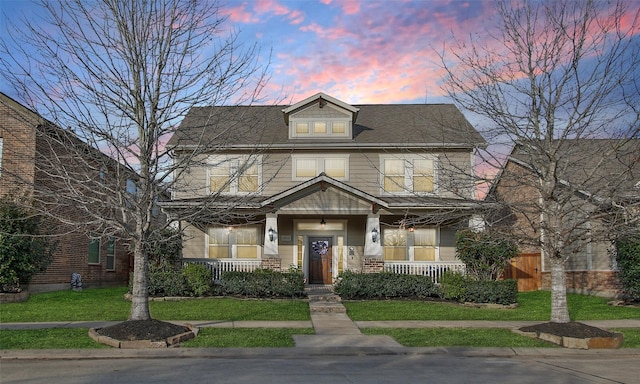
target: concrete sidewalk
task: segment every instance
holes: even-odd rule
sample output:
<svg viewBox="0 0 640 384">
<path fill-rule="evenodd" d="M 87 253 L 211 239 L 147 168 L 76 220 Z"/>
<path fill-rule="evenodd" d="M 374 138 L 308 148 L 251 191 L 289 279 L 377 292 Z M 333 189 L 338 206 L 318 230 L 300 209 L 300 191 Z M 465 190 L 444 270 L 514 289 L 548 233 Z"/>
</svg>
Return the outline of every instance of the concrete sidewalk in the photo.
<svg viewBox="0 0 640 384">
<path fill-rule="evenodd" d="M 517 328 L 541 323 L 543 321 L 492 321 L 480 320 L 446 321 L 442 320 L 426 321 L 413 320 L 399 321 L 355 321 L 347 320 L 358 329 L 365 328 L 510 328 Z M 312 321 L 196 321 L 168 320 L 172 323 L 179 324 L 188 323 L 200 328 L 316 328 L 316 333 L 322 327 L 329 329 L 338 322 L 339 316 L 319 316 Z M 74 322 L 0 323 L 0 330 L 20 330 L 54 328 L 101 328 L 116 324 L 121 321 L 72 321 Z M 640 319 L 629 319 L 625 320 L 587 320 L 579 322 L 604 329 L 625 328 L 640 328 Z"/>
<path fill-rule="evenodd" d="M 214 348 L 171 348 L 163 350 L 125 350 L 115 349 L 74 351 L 70 350 L 0 350 L 0 358 L 36 359 L 41 358 L 65 358 L 69 359 L 96 358 L 155 357 L 163 356 L 184 357 L 209 357 L 275 355 L 291 356 L 299 353 L 310 354 L 405 354 L 462 353 L 477 356 L 507 356 L 568 354 L 606 354 L 640 356 L 640 349 L 600 350 L 581 351 L 565 349 L 539 348 L 405 348 L 390 336 L 368 336 L 361 333 L 360 328 L 505 328 L 512 329 L 540 323 L 541 321 L 366 321 L 353 321 L 348 317 L 339 297 L 326 289 L 308 292 L 311 317 L 309 321 L 169 321 L 176 324 L 190 324 L 199 328 L 315 328 L 315 335 L 294 335 L 295 348 Z M 74 321 L 69 322 L 17 323 L 0 323 L 0 329 L 13 330 L 51 328 L 103 328 L 120 322 L 118 321 Z M 640 318 L 627 320 L 603 320 L 581 321 L 585 324 L 605 329 L 626 328 L 640 328 Z"/>
</svg>

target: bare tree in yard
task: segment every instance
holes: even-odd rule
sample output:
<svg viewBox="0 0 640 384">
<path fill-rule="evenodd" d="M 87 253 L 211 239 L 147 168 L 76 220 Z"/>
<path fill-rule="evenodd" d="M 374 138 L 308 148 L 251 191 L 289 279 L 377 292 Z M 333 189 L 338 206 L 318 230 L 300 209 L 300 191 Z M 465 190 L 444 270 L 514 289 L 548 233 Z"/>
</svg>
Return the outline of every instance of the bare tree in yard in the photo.
<svg viewBox="0 0 640 384">
<path fill-rule="evenodd" d="M 130 320 L 147 320 L 151 318 L 148 303 L 148 251 L 153 231 L 160 231 L 165 223 L 154 224 L 154 211 L 157 199 L 175 191 L 180 173 L 205 155 L 224 147 L 225 141 L 243 132 L 236 132 L 233 126 L 220 127 L 214 122 L 229 119 L 210 115 L 205 136 L 203 126 L 199 131 L 192 129 L 191 134 L 209 138 L 171 160 L 165 144 L 176 130 L 179 122 L 193 106 L 251 104 L 256 100 L 266 79 L 255 45 L 239 46 L 237 33 L 227 30 L 226 17 L 215 1 L 175 0 L 147 0 L 135 1 L 101 0 L 93 2 L 66 0 L 41 3 L 46 15 L 41 21 L 38 15 L 23 22 L 13 35 L 2 39 L 2 73 L 28 105 L 61 129 L 50 135 L 47 148 L 40 148 L 41 152 L 63 147 L 66 154 L 39 166 L 41 172 L 47 172 L 57 181 L 34 197 L 49 208 L 47 212 L 54 215 L 71 206 L 82 214 L 67 220 L 81 228 L 105 234 L 126 234 L 133 244 L 134 256 L 133 295 Z M 218 194 L 207 194 L 207 198 L 216 199 Z M 210 215 L 221 215 L 225 212 L 209 212 Z"/>
<path fill-rule="evenodd" d="M 515 146 L 510 158 L 515 169 L 511 178 L 500 180 L 505 192 L 501 201 L 509 213 L 507 220 L 517 218 L 527 226 L 516 227 L 493 223 L 493 230 L 504 230 L 520 242 L 541 249 L 550 264 L 552 297 L 551 322 L 569 322 L 566 297 L 565 264 L 570 256 L 581 251 L 587 242 L 602 239 L 637 225 L 638 218 L 630 216 L 638 200 L 632 184 L 638 182 L 640 123 L 640 36 L 638 8 L 619 2 L 577 1 L 502 1 L 497 6 L 498 27 L 482 35 L 472 35 L 470 42 L 448 47 L 441 57 L 446 74 L 445 88 L 449 96 L 462 107 L 477 114 L 489 122 L 483 134 L 494 148 Z M 505 160 L 494 153 L 485 157 L 485 161 Z"/>
</svg>

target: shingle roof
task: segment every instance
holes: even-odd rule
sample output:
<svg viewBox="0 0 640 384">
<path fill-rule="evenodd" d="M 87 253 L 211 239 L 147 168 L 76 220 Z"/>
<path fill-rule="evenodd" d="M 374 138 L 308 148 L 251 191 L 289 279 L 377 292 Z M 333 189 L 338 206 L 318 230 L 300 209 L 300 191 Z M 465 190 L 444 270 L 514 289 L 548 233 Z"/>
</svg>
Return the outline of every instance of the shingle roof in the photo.
<svg viewBox="0 0 640 384">
<path fill-rule="evenodd" d="M 640 190 L 634 186 L 640 181 L 640 139 L 582 139 L 572 140 L 568 139 L 554 142 L 557 146 L 555 157 L 558 161 L 558 178 L 563 182 L 577 187 L 585 193 L 595 193 L 607 191 L 620 196 L 630 194 L 638 198 Z M 511 154 L 510 159 L 528 167 L 539 157 L 534 150 L 529 150 L 520 145 L 515 147 Z"/>
<path fill-rule="evenodd" d="M 238 147 L 259 145 L 286 148 L 308 144 L 324 143 L 328 145 L 346 147 L 352 146 L 387 147 L 391 145 L 399 146 L 440 147 L 458 147 L 469 148 L 475 145 L 485 145 L 485 141 L 453 104 L 373 104 L 369 105 L 353 105 L 360 110 L 353 128 L 354 133 L 351 140 L 338 139 L 288 140 L 288 128 L 285 123 L 283 111 L 287 106 L 195 107 L 191 109 L 170 141 L 169 146 L 190 146 L 197 145 L 201 137 L 205 140 L 219 139 L 225 147 Z"/>
</svg>

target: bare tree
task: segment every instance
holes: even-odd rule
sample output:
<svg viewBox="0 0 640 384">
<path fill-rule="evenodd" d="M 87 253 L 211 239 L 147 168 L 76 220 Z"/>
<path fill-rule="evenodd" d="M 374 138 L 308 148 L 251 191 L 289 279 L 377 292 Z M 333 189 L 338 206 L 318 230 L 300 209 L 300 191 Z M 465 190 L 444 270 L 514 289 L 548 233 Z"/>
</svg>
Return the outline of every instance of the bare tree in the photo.
<svg viewBox="0 0 640 384">
<path fill-rule="evenodd" d="M 522 244 L 540 248 L 550 264 L 552 297 L 551 322 L 569 322 L 566 298 L 565 264 L 571 255 L 579 253 L 590 242 L 605 238 L 616 231 L 633 226 L 633 219 L 618 220 L 620 211 L 634 212 L 630 205 L 638 199 L 624 199 L 625 193 L 633 192 L 631 181 L 638 182 L 638 147 L 640 112 L 638 10 L 622 2 L 574 1 L 507 1 L 497 3 L 497 22 L 493 29 L 470 36 L 470 41 L 446 48 L 441 55 L 442 65 L 447 74 L 444 87 L 450 97 L 458 104 L 489 122 L 483 132 L 493 150 L 484 153 L 484 160 L 494 165 L 504 164 L 505 154 L 495 150 L 516 145 L 511 155 L 511 178 L 499 180 L 505 192 L 501 200 L 508 214 L 501 219 L 518 220 L 519 226 L 491 223 L 496 231 L 503 230 Z"/>
<path fill-rule="evenodd" d="M 206 124 L 189 132 L 200 138 L 191 149 L 174 158 L 170 158 L 171 149 L 166 144 L 187 112 L 195 106 L 252 104 L 257 100 L 266 80 L 265 70 L 256 45 L 241 46 L 236 32 L 227 30 L 226 17 L 215 1 L 176 0 L 98 1 L 65 0 L 40 2 L 46 17 L 34 16 L 13 27 L 15 33 L 2 39 L 2 73 L 29 106 L 53 123 L 46 132 L 48 146 L 40 149 L 39 171 L 48 173 L 55 182 L 34 196 L 51 216 L 88 231 L 99 231 L 103 234 L 126 234 L 133 244 L 134 262 L 133 295 L 130 320 L 150 320 L 147 285 L 148 277 L 147 245 L 154 230 L 161 230 L 166 223 L 153 223 L 157 199 L 176 191 L 175 181 L 189 166 L 221 148 L 237 134 L 232 125 L 219 126 L 215 122 L 229 120 L 220 116 L 208 116 Z M 70 208 L 80 213 L 70 217 L 63 213 Z M 205 199 L 216 199 L 220 194 L 207 192 Z M 223 215 L 223 211 L 209 211 L 209 215 Z M 209 208 L 205 201 L 197 209 Z M 223 113 L 226 109 L 216 109 L 216 113 Z M 243 167 L 251 166 L 248 159 Z"/>
</svg>

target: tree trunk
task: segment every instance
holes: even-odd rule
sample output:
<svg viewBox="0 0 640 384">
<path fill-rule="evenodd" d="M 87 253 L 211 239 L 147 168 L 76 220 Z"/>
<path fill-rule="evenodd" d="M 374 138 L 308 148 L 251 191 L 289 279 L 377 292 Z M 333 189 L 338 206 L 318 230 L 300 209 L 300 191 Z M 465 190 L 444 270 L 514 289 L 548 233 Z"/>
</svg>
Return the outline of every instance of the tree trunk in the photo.
<svg viewBox="0 0 640 384">
<path fill-rule="evenodd" d="M 140 240 L 135 240 L 134 259 L 134 273 L 132 292 L 132 302 L 129 320 L 147 320 L 151 319 L 149 308 L 148 295 L 148 264 L 146 259 L 146 255 L 142 250 L 142 244 Z"/>
<path fill-rule="evenodd" d="M 566 279 L 564 263 L 561 258 L 550 258 L 551 268 L 551 322 L 562 323 L 566 323 L 570 322 L 567 300 L 566 289 Z"/>
</svg>

